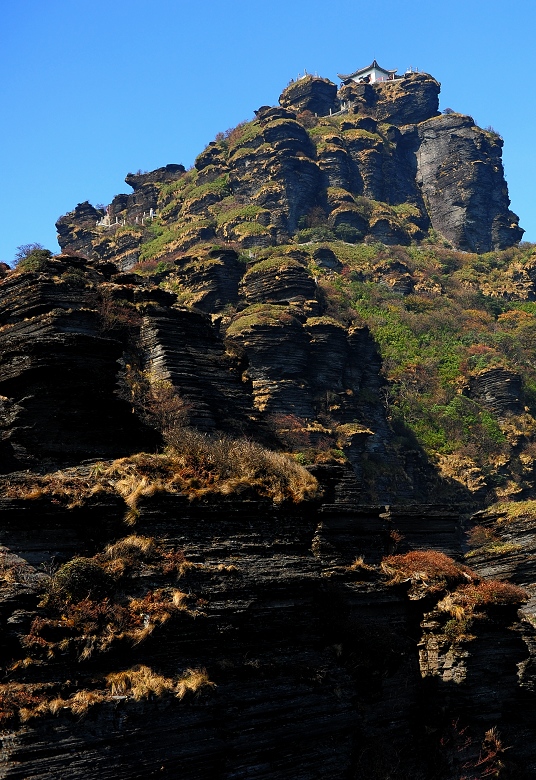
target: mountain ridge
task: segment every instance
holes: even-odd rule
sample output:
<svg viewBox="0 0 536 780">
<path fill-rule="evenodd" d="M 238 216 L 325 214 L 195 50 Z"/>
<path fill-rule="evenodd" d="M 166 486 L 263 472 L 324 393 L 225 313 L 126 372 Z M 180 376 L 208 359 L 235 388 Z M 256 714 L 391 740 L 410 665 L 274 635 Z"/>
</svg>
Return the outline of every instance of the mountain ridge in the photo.
<svg viewBox="0 0 536 780">
<path fill-rule="evenodd" d="M 501 161 L 502 140 L 464 115 L 437 113 L 438 83 L 428 74 L 411 73 L 401 80 L 337 86 L 314 76 L 289 84 L 276 107 L 260 107 L 254 120 L 220 135 L 201 152 L 190 172 L 176 164 L 126 176 L 134 192 L 116 196 L 106 209 L 83 203 L 57 221 L 62 253 L 30 247 L 15 269 L 2 269 L 0 283 L 0 624 L 0 723 L 2 743 L 0 773 L 7 778 L 143 778 L 313 780 L 326 777 L 416 780 L 533 776 L 536 770 L 534 504 L 536 485 L 536 254 L 511 214 Z"/>
</svg>

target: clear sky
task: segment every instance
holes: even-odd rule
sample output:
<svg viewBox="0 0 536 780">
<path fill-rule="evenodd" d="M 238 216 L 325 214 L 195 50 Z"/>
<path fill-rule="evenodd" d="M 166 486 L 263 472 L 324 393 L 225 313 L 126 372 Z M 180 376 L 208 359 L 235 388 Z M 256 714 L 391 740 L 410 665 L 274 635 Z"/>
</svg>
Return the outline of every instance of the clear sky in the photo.
<svg viewBox="0 0 536 780">
<path fill-rule="evenodd" d="M 337 72 L 350 72 L 377 59 L 381 66 L 403 72 L 409 65 L 430 73 L 442 83 L 441 107 L 471 114 L 482 128 L 490 125 L 504 137 L 504 162 L 512 206 L 526 231 L 525 240 L 536 242 L 536 44 L 536 1 L 522 0 L 508 4 L 494 0 L 376 0 L 367 4 L 343 0 L 330 4 L 316 0 L 273 0 L 259 4 L 250 0 L 161 0 L 157 4 L 140 0 L 19 0 L 3 2 L 0 19 L 1 98 L 4 116 L 0 126 L 1 189 L 0 259 L 11 263 L 18 245 L 36 241 L 57 252 L 54 222 L 81 201 L 108 204 L 116 193 L 132 191 L 123 181 L 128 171 L 150 170 L 172 162 L 189 166 L 215 134 L 251 117 L 260 104 L 274 104 L 289 80 L 306 70 L 337 81 Z"/>
</svg>

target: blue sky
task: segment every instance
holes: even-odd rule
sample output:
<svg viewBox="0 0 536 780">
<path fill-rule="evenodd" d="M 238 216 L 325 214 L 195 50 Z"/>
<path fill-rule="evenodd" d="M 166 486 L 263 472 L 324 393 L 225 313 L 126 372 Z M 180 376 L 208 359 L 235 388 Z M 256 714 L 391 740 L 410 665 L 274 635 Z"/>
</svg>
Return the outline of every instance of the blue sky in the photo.
<svg viewBox="0 0 536 780">
<path fill-rule="evenodd" d="M 3 4 L 0 26 L 1 90 L 4 119 L 0 124 L 1 202 L 0 259 L 11 263 L 18 245 L 36 241 L 57 252 L 54 222 L 79 202 L 108 203 L 116 193 L 132 191 L 123 181 L 128 171 L 149 170 L 172 162 L 189 166 L 215 134 L 251 117 L 260 104 L 274 104 L 289 80 L 306 70 L 337 81 L 337 72 L 349 72 L 376 59 L 384 67 L 403 71 L 411 65 L 431 74 L 442 83 L 441 106 L 471 114 L 481 127 L 493 126 L 504 138 L 504 162 L 512 206 L 526 232 L 524 239 L 536 242 L 536 46 L 536 2 L 523 0 L 509 6 L 494 0 L 411 0 L 377 0 L 369 5 L 342 0 L 332 5 L 311 0 L 275 0 L 263 3 L 241 0 L 193 2 L 162 0 L 157 4 L 139 0 L 93 0 L 90 4 L 67 0 L 20 0 Z"/>
</svg>

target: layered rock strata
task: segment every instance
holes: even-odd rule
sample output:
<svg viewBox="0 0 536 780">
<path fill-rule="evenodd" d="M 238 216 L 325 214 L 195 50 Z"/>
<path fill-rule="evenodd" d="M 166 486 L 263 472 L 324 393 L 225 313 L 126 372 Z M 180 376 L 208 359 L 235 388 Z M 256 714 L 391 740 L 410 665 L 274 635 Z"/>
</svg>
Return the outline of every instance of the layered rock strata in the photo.
<svg viewBox="0 0 536 780">
<path fill-rule="evenodd" d="M 253 122 L 243 124 L 209 145 L 198 157 L 193 171 L 185 173 L 182 166 L 170 165 L 146 174 L 128 175 L 126 181 L 136 189 L 132 195 L 118 195 L 105 212 L 82 203 L 57 223 L 61 248 L 96 258 L 114 257 L 124 269 L 140 259 L 173 257 L 200 242 L 216 241 L 234 242 L 246 249 L 284 244 L 301 229 L 322 225 L 344 240 L 354 242 L 367 238 L 389 244 L 406 244 L 423 239 L 431 227 L 455 248 L 483 253 L 515 245 L 523 235 L 516 216 L 510 211 L 501 158 L 502 140 L 496 133 L 479 129 L 471 118 L 460 114 L 438 115 L 439 83 L 427 74 L 413 73 L 389 82 L 363 85 L 347 84 L 336 93 L 336 86 L 323 78 L 309 77 L 294 82 L 281 94 L 281 108 L 260 107 Z"/>
<path fill-rule="evenodd" d="M 164 777 L 211 778 L 247 777 L 253 770 L 260 778 L 318 778 L 329 772 L 350 778 L 384 776 L 390 764 L 398 763 L 400 777 L 457 778 L 457 748 L 450 730 L 454 722 L 465 737 L 463 760 L 476 766 L 485 732 L 495 727 L 517 752 L 504 760 L 525 779 L 534 770 L 530 720 L 523 723 L 521 745 L 512 715 L 525 696 L 516 683 L 516 665 L 526 661 L 534 631 L 527 623 L 508 630 L 516 612 L 499 609 L 468 644 L 451 646 L 450 667 L 463 665 L 467 682 L 431 668 L 430 610 L 441 594 L 408 602 L 406 585 L 390 586 L 375 565 L 396 546 L 401 553 L 416 546 L 459 555 L 459 518 L 451 508 L 363 506 L 357 511 L 345 504 L 346 491 L 331 493 L 330 482 L 341 480 L 323 469 L 327 504 L 319 514 L 315 506 L 275 510 L 265 503 L 232 500 L 195 506 L 181 497 L 152 496 L 140 503 L 136 531 L 140 538 L 155 537 L 169 551 L 181 551 L 190 563 L 177 584 L 195 607 L 195 617 L 187 611 L 177 613 L 142 642 L 129 646 L 120 640 L 103 654 L 96 648 L 83 662 L 65 654 L 59 663 L 44 662 L 17 672 L 18 685 L 43 685 L 65 698 L 74 686 L 101 692 L 101 698 L 82 715 L 73 715 L 67 705 L 55 715 L 43 713 L 30 719 L 17 730 L 4 729 L 1 765 L 4 777 L 139 777 L 158 772 Z M 24 583 L 5 586 L 2 592 L 3 657 L 17 660 L 29 631 L 40 631 L 36 619 L 48 613 L 37 605 L 42 576 L 33 568 L 55 556 L 61 560 L 76 554 L 91 555 L 122 534 L 119 506 L 105 497 L 92 505 L 60 510 L 44 498 L 37 505 L 22 498 L 3 500 L 2 544 L 25 568 Z M 214 685 L 181 700 L 168 695 L 136 699 L 129 695 L 104 696 L 105 674 L 143 664 L 167 678 L 188 667 L 206 667 Z M 148 558 L 141 568 L 133 568 L 124 586 L 139 594 L 173 581 Z M 44 634 L 51 651 L 61 634 Z M 429 648 L 419 667 L 418 642 Z M 41 529 L 38 546 L 35 540 L 36 509 Z M 14 475 L 14 484 L 23 485 L 25 477 Z"/>
</svg>

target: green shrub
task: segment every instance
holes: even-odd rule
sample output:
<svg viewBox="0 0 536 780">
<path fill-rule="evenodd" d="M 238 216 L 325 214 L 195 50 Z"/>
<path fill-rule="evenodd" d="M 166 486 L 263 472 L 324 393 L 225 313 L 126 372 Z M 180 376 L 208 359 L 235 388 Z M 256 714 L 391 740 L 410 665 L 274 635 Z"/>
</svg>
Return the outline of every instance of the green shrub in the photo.
<svg viewBox="0 0 536 780">
<path fill-rule="evenodd" d="M 99 599 L 107 596 L 113 591 L 114 581 L 99 564 L 90 558 L 78 557 L 62 565 L 53 576 L 50 583 L 49 596 L 62 601 L 77 602 L 87 598 Z"/>
<path fill-rule="evenodd" d="M 363 233 L 357 229 L 347 224 L 342 223 L 333 230 L 337 238 L 348 243 L 356 243 L 363 238 Z"/>
<path fill-rule="evenodd" d="M 326 241 L 336 240 L 337 237 L 334 232 L 324 225 L 320 225 L 300 230 L 296 234 L 296 239 L 298 243 L 302 243 Z"/>
<path fill-rule="evenodd" d="M 16 259 L 17 260 L 16 267 L 19 272 L 38 272 L 46 269 L 49 260 L 52 256 L 52 251 L 43 248 L 39 245 L 25 245 L 19 248 Z M 24 250 L 32 246 L 37 247 L 26 252 Z"/>
</svg>

